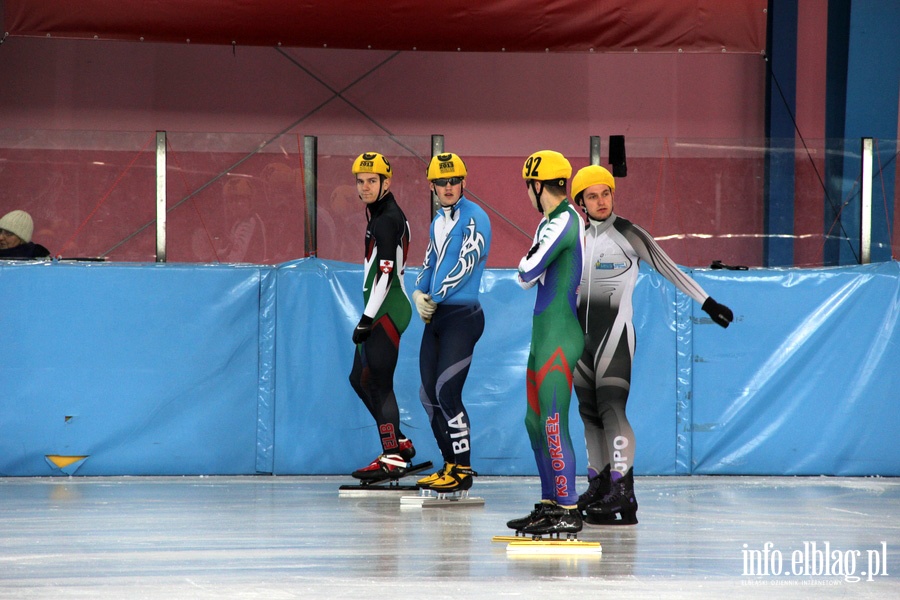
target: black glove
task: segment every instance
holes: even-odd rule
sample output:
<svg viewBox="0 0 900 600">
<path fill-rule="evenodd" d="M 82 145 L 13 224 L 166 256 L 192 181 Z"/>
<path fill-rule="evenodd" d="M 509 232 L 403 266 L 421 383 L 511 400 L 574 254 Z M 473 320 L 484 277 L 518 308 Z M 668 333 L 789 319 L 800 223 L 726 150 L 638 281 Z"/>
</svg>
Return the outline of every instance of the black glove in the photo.
<svg viewBox="0 0 900 600">
<path fill-rule="evenodd" d="M 729 265 L 724 263 L 720 260 L 714 260 L 710 266 L 711 269 L 721 269 L 734 270 L 747 271 L 749 267 L 742 265 Z"/>
<path fill-rule="evenodd" d="M 354 344 L 360 344 L 366 341 L 371 334 L 373 322 L 373 318 L 363 315 L 354 330 L 352 336 L 352 340 Z"/>
<path fill-rule="evenodd" d="M 726 306 L 718 303 L 711 297 L 708 297 L 702 305 L 702 310 L 708 314 L 714 322 L 724 328 L 727 328 L 729 324 L 733 321 L 733 311 Z"/>
<path fill-rule="evenodd" d="M 529 250 L 526 256 L 526 260 L 531 258 L 537 251 L 540 247 L 540 243 L 538 242 Z"/>
</svg>

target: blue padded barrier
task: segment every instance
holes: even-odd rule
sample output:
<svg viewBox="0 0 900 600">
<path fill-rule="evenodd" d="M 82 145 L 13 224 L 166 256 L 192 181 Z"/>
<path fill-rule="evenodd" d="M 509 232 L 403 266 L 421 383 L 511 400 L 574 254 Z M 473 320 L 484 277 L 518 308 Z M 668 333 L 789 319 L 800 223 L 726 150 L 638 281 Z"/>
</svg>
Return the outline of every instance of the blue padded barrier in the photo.
<svg viewBox="0 0 900 600">
<path fill-rule="evenodd" d="M 714 326 L 695 326 L 693 441 L 692 472 L 701 474 L 866 475 L 900 475 L 900 330 L 896 327 L 900 313 L 900 273 L 896 261 L 861 266 L 806 270 L 755 270 L 739 275 L 711 272 L 694 273 L 699 281 L 711 295 L 734 303 L 739 321 L 725 333 Z"/>
<path fill-rule="evenodd" d="M 25 263 L 0 265 L 0 283 L 5 295 L 0 326 L 7 351 L 0 367 L 5 394 L 0 411 L 0 475 L 51 475 L 63 473 L 44 458 L 48 455 L 86 456 L 77 471 L 77 475 L 109 475 L 238 474 L 255 472 L 257 449 L 259 310 L 260 268 L 254 267 L 48 263 Z"/>
<path fill-rule="evenodd" d="M 260 473 L 272 473 L 274 469 L 274 423 L 276 391 L 275 386 L 275 339 L 277 318 L 277 271 L 267 268 L 260 271 L 259 310 L 259 379 L 257 417 L 257 438 L 256 471 Z"/>
<path fill-rule="evenodd" d="M 300 261 L 279 269 L 278 299 L 277 375 L 279 395 L 276 422 L 276 473 L 344 473 L 369 463 L 381 450 L 373 420 L 348 383 L 354 348 L 349 338 L 362 310 L 362 279 L 360 266 L 326 261 Z M 524 292 L 516 283 L 513 271 L 492 269 L 484 274 L 482 299 L 487 327 L 477 346 L 463 395 L 472 428 L 473 463 L 483 473 L 534 474 L 534 461 L 524 427 L 525 405 L 525 364 L 527 359 L 534 291 Z M 418 350 L 424 326 L 415 314 L 401 341 L 400 359 L 395 376 L 395 391 L 400 407 L 404 433 L 415 442 L 419 459 L 442 462 L 419 398 Z M 411 291 L 417 270 L 407 270 L 405 285 Z M 573 399 L 573 422 L 580 425 Z M 315 328 L 314 334 L 308 335 L 310 322 Z M 580 440 L 584 433 L 572 432 Z"/>
<path fill-rule="evenodd" d="M 371 460 L 379 451 L 373 423 L 347 382 L 354 350 L 349 336 L 362 308 L 360 265 L 307 259 L 278 266 L 70 263 L 0 263 L 0 287 L 4 295 L 0 329 L 5 351 L 0 370 L 5 392 L 0 409 L 0 475 L 343 474 Z M 726 330 L 714 325 L 697 305 L 652 271 L 642 270 L 635 293 L 637 348 L 628 412 L 637 436 L 635 469 L 638 474 L 765 474 L 900 475 L 899 343 L 896 325 L 900 308 L 900 273 L 896 262 L 864 266 L 805 270 L 689 271 L 712 296 L 735 309 L 736 322 Z M 511 270 L 488 270 L 482 287 L 487 329 L 477 348 L 464 394 L 473 428 L 473 464 L 481 473 L 511 475 L 536 473 L 524 427 L 525 373 L 534 290 L 521 291 Z M 421 460 L 441 460 L 418 399 L 418 348 L 423 326 L 415 316 L 403 337 L 395 383 L 405 431 L 415 441 Z M 583 434 L 573 397 L 571 420 L 580 472 L 584 472 Z M 68 464 L 56 464 L 47 456 L 69 457 Z M 408 291 L 418 270 L 406 274 Z"/>
</svg>

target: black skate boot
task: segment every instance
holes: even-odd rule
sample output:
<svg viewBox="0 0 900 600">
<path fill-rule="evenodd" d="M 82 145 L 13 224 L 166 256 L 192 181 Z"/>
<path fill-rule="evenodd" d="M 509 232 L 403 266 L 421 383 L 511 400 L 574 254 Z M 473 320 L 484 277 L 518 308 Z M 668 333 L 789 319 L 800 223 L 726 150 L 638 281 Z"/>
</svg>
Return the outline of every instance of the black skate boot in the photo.
<svg viewBox="0 0 900 600">
<path fill-rule="evenodd" d="M 534 510 L 527 516 L 511 520 L 507 522 L 506 526 L 519 532 L 525 527 L 542 517 L 545 510 L 556 505 L 553 504 L 541 502 L 534 505 Z"/>
<path fill-rule="evenodd" d="M 585 522 L 590 524 L 607 525 L 633 525 L 638 523 L 636 515 L 638 504 L 634 492 L 633 469 L 629 469 L 627 473 L 620 479 L 611 483 L 610 492 L 600 500 L 590 505 L 585 508 Z"/>
<path fill-rule="evenodd" d="M 565 533 L 569 537 L 574 537 L 583 527 L 581 512 L 577 507 L 566 508 L 556 505 L 544 510 L 543 514 L 538 519 L 521 529 L 522 533 L 526 535 L 539 536 L 543 535 L 558 536 Z"/>
<path fill-rule="evenodd" d="M 589 477 L 589 486 L 585 493 L 581 494 L 578 499 L 577 505 L 580 510 L 584 510 L 588 506 L 600 500 L 609 493 L 611 484 L 610 475 L 610 465 L 607 465 L 603 470 L 593 477 Z"/>
</svg>

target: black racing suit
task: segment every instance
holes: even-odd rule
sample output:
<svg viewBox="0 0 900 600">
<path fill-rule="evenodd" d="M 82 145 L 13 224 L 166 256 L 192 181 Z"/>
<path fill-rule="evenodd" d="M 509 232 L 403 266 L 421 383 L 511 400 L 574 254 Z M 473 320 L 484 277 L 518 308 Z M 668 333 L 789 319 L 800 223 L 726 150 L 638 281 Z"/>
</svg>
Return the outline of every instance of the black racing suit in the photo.
<svg viewBox="0 0 900 600">
<path fill-rule="evenodd" d="M 403 279 L 410 237 L 408 221 L 391 193 L 389 192 L 366 208 L 369 218 L 365 238 L 364 284 L 363 288 L 365 307 L 363 314 L 373 320 L 370 337 L 356 347 L 350 379 L 350 383 L 376 421 L 384 454 L 397 453 L 398 441 L 405 438 L 401 432 L 399 410 L 393 387 L 393 378 L 398 359 L 400 338 L 410 322 L 412 309 L 405 291 Z"/>
</svg>

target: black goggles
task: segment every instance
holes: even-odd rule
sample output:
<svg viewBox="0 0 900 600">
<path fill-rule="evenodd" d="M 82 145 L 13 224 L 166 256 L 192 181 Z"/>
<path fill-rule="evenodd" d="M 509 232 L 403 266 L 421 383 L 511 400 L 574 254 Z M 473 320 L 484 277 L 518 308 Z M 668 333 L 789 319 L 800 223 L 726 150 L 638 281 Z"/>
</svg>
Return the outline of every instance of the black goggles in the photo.
<svg viewBox="0 0 900 600">
<path fill-rule="evenodd" d="M 450 178 L 441 178 L 432 180 L 433 184 L 438 187 L 445 187 L 448 183 L 453 186 L 458 185 L 462 182 L 463 178 L 461 177 L 454 177 Z"/>
</svg>

